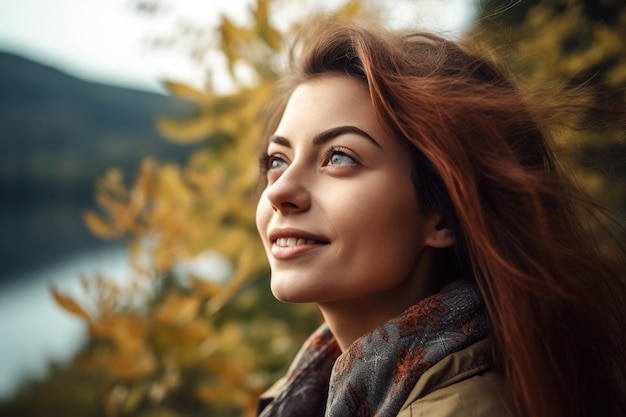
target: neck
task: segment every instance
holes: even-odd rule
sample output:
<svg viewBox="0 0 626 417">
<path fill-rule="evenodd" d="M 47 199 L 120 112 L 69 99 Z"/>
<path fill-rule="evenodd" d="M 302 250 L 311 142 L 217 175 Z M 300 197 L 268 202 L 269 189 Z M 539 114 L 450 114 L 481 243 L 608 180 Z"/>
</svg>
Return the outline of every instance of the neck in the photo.
<svg viewBox="0 0 626 417">
<path fill-rule="evenodd" d="M 433 279 L 434 273 L 433 268 L 436 251 L 424 250 L 421 255 L 413 274 L 400 285 L 384 292 L 368 295 L 347 300 L 336 300 L 320 302 L 317 304 L 325 320 L 336 339 L 341 350 L 345 351 L 353 342 L 369 332 L 381 326 L 391 319 L 399 315 L 405 310 L 429 295 L 439 290 L 437 286 L 432 284 L 438 280 Z"/>
</svg>

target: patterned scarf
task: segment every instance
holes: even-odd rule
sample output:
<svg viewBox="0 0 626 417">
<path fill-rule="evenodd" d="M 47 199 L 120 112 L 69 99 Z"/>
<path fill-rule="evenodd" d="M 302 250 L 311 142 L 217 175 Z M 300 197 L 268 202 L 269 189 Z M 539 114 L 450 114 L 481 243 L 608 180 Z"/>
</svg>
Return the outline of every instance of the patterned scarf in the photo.
<svg viewBox="0 0 626 417">
<path fill-rule="evenodd" d="M 343 354 L 326 324 L 322 325 L 305 343 L 293 363 L 287 375 L 287 382 L 283 391 L 261 410 L 260 417 L 285 417 L 396 416 L 420 376 L 433 365 L 446 356 L 458 351 L 486 337 L 490 330 L 489 322 L 481 299 L 473 285 L 462 281 L 457 281 L 447 286 L 439 293 L 431 296 L 410 307 L 397 317 L 358 339 Z"/>
</svg>

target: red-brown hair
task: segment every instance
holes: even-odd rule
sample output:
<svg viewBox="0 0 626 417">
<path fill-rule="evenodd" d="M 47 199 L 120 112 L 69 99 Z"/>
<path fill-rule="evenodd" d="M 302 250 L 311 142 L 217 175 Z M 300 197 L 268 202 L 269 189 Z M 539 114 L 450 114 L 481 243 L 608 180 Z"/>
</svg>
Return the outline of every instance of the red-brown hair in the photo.
<svg viewBox="0 0 626 417">
<path fill-rule="evenodd" d="M 455 267 L 445 272 L 476 281 L 485 300 L 493 327 L 495 360 L 504 373 L 517 415 L 534 417 L 619 416 L 626 410 L 624 389 L 625 355 L 624 318 L 625 282 L 613 272 L 582 223 L 580 208 L 585 200 L 559 171 L 538 116 L 547 109 L 535 107 L 496 65 L 464 46 L 430 34 L 391 32 L 353 23 L 322 20 L 308 26 L 315 29 L 300 35 L 292 50 L 291 62 L 280 93 L 271 110 L 268 129 L 272 131 L 281 115 L 290 92 L 301 82 L 335 71 L 362 79 L 367 84 L 373 104 L 380 119 L 405 144 L 413 156 L 415 188 L 424 208 L 441 212 L 457 238 L 455 252 L 447 253 Z"/>
</svg>

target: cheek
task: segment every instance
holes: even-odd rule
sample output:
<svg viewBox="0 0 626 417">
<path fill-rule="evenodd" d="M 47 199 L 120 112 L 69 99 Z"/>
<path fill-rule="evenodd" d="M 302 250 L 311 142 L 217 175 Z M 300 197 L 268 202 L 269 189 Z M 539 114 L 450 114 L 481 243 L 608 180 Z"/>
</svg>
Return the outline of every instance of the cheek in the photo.
<svg viewBox="0 0 626 417">
<path fill-rule="evenodd" d="M 256 224 L 257 230 L 265 245 L 265 238 L 269 221 L 271 217 L 272 210 L 264 191 L 259 200 L 257 205 L 256 214 Z"/>
<path fill-rule="evenodd" d="M 358 187 L 333 190 L 327 194 L 329 197 L 327 205 L 333 217 L 340 218 L 345 222 L 355 224 L 356 229 L 370 229 L 375 228 L 381 231 L 388 231 L 392 240 L 395 233 L 405 234 L 408 229 L 415 230 L 423 220 L 417 197 L 411 181 L 397 181 L 405 174 L 402 172 L 382 177 L 370 176 L 364 177 Z"/>
<path fill-rule="evenodd" d="M 364 256 L 376 256 L 382 265 L 392 263 L 404 270 L 408 267 L 412 266 L 423 246 L 424 234 L 424 220 L 419 207 L 412 184 L 400 184 L 396 182 L 392 184 L 386 182 L 375 188 L 371 188 L 360 196 L 355 196 L 352 201 L 359 203 L 346 204 L 347 209 L 343 212 L 351 214 L 342 217 L 341 221 L 346 228 L 344 229 L 363 250 Z"/>
</svg>

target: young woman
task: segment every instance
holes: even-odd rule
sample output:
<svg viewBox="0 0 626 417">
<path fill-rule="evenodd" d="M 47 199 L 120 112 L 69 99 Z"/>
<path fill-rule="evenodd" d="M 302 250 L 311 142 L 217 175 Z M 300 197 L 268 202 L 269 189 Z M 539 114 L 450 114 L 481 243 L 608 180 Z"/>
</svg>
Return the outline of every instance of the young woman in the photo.
<svg viewBox="0 0 626 417">
<path fill-rule="evenodd" d="M 580 224 L 577 192 L 560 174 L 538 120 L 538 113 L 495 65 L 459 45 L 428 34 L 394 33 L 350 23 L 316 22 L 313 32 L 302 35 L 293 50 L 292 63 L 270 115 L 267 144 L 261 161 L 265 188 L 257 205 L 257 224 L 272 269 L 271 290 L 280 301 L 316 303 L 326 323 L 305 343 L 286 376 L 261 398 L 260 416 L 615 416 L 624 414 L 624 283 L 608 266 Z"/>
</svg>

